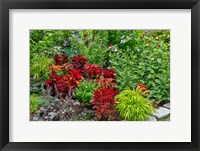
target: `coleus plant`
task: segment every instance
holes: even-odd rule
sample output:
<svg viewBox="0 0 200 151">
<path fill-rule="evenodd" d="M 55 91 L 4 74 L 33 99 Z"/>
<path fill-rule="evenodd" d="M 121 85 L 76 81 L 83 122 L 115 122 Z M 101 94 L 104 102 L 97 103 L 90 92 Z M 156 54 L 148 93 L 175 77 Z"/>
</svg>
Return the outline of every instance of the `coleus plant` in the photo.
<svg viewBox="0 0 200 151">
<path fill-rule="evenodd" d="M 114 120 L 115 108 L 115 102 L 114 97 L 118 94 L 118 90 L 116 90 L 111 87 L 110 88 L 102 87 L 104 88 L 100 88 L 94 91 L 94 95 L 90 102 L 94 106 L 91 108 L 95 109 L 95 111 L 99 120 Z"/>
<path fill-rule="evenodd" d="M 46 80 L 47 88 L 48 92 L 52 95 L 59 96 L 60 98 L 71 97 L 73 94 L 75 90 L 82 78 L 82 75 L 79 70 L 73 70 L 68 73 L 68 75 L 60 76 L 54 71 L 52 71 L 52 74 L 48 77 L 51 79 Z"/>
<path fill-rule="evenodd" d="M 146 85 L 141 83 L 140 83 L 136 85 L 136 89 L 138 89 L 138 90 L 141 94 L 145 96 L 149 94 L 150 92 L 150 90 L 148 90 Z"/>
<path fill-rule="evenodd" d="M 81 54 L 76 55 L 78 56 L 73 56 L 69 58 L 71 59 L 74 69 L 79 70 L 82 72 L 85 71 L 83 69 L 85 64 L 87 63 L 88 59 L 83 57 Z"/>
<path fill-rule="evenodd" d="M 101 74 L 102 76 L 103 68 L 96 64 L 85 64 L 84 69 L 86 77 L 96 79 L 100 78 Z"/>
<path fill-rule="evenodd" d="M 111 87 L 115 87 L 117 85 L 115 79 L 111 78 L 100 78 L 98 82 L 98 84 L 100 87 L 104 87 L 108 88 Z"/>
<path fill-rule="evenodd" d="M 114 69 L 110 68 L 111 69 L 103 70 L 103 77 L 105 78 L 109 78 L 116 79 L 116 75 L 115 77 L 116 71 Z"/>
<path fill-rule="evenodd" d="M 54 60 L 56 65 L 62 65 L 68 62 L 68 56 L 64 54 L 58 55 L 60 54 L 56 54 L 55 56 L 54 54 Z"/>
</svg>

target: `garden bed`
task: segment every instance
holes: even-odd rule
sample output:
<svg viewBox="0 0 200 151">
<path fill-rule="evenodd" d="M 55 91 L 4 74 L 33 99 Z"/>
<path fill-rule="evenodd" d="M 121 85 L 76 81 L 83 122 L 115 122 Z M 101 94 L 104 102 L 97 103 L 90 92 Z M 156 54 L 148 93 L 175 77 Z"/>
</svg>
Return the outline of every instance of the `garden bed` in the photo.
<svg viewBox="0 0 200 151">
<path fill-rule="evenodd" d="M 159 31 L 143 31 L 139 30 L 131 31 L 127 30 L 121 31 L 114 31 L 83 30 L 55 31 L 35 30 L 31 32 L 31 59 L 30 96 L 30 120 L 33 121 L 127 121 L 149 121 L 153 115 L 157 122 L 167 117 L 170 120 L 170 109 L 166 107 L 166 103 L 170 103 L 169 96 L 169 83 L 170 79 L 169 74 L 169 57 L 170 55 L 169 50 L 170 46 L 169 37 L 169 33 L 167 30 Z M 167 115 L 160 115 L 165 111 Z M 65 36 L 68 37 L 66 42 Z M 58 36 L 60 40 L 56 39 Z M 62 43 L 64 40 L 64 46 Z"/>
</svg>

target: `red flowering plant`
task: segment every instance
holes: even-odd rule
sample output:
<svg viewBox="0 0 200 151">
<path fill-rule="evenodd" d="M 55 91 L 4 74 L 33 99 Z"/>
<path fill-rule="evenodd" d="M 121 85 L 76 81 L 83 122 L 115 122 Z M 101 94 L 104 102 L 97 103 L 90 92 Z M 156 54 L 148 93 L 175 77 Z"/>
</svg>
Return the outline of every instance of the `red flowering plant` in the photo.
<svg viewBox="0 0 200 151">
<path fill-rule="evenodd" d="M 68 62 L 68 56 L 65 54 L 60 54 L 62 55 L 57 54 L 55 55 L 54 56 L 54 60 L 56 65 L 62 65 Z"/>
<path fill-rule="evenodd" d="M 83 57 L 81 54 L 76 55 L 78 56 L 73 56 L 70 58 L 72 62 L 73 68 L 74 66 L 74 69 L 82 71 L 81 72 L 81 74 L 84 70 L 83 69 L 85 64 L 87 63 L 88 59 Z"/>
<path fill-rule="evenodd" d="M 116 79 L 116 75 L 115 77 L 116 71 L 114 69 L 110 68 L 111 69 L 103 70 L 103 74 L 104 78 L 109 78 Z"/>
<path fill-rule="evenodd" d="M 111 86 L 110 88 L 102 87 L 104 88 L 100 88 L 94 91 L 94 95 L 91 101 L 90 101 L 93 106 L 92 108 L 96 110 L 95 111 L 99 120 L 114 120 L 115 116 L 115 102 L 114 97 L 118 94 L 118 90 L 114 90 Z"/>
<path fill-rule="evenodd" d="M 136 91 L 137 89 L 140 93 L 141 94 L 145 96 L 149 94 L 150 92 L 150 90 L 148 90 L 146 85 L 141 83 L 140 83 L 136 85 Z"/>
<path fill-rule="evenodd" d="M 103 70 L 104 69 L 96 64 L 85 64 L 84 68 L 85 74 L 86 77 L 96 79 L 100 78 L 101 74 L 102 75 Z"/>
</svg>

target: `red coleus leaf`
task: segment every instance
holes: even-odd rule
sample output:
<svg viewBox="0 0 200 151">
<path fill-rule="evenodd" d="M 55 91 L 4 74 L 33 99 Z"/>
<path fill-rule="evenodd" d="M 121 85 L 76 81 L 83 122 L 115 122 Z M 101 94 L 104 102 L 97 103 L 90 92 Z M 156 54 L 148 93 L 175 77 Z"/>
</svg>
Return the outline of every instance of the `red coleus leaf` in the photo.
<svg viewBox="0 0 200 151">
<path fill-rule="evenodd" d="M 70 58 L 72 61 L 72 62 L 74 69 L 81 70 L 79 71 L 83 72 L 84 65 L 85 65 L 88 60 L 89 59 L 85 58 L 80 54 L 77 55 L 79 56 L 73 56 Z"/>
<path fill-rule="evenodd" d="M 140 83 L 136 85 L 136 87 L 143 88 L 147 89 L 147 86 L 144 84 Z"/>
<path fill-rule="evenodd" d="M 99 81 L 100 86 L 103 87 L 115 87 L 117 85 L 114 79 L 110 78 L 100 78 Z"/>
<path fill-rule="evenodd" d="M 115 79 L 116 78 L 115 73 L 116 75 L 116 71 L 115 70 L 111 68 L 112 69 L 103 70 L 103 74 L 104 78 L 111 78 Z"/>
<path fill-rule="evenodd" d="M 135 87 L 140 89 L 140 93 L 143 94 L 147 94 L 147 96 L 150 92 L 150 90 L 148 90 L 146 85 L 141 83 L 140 83 L 136 85 L 137 86 Z"/>
<path fill-rule="evenodd" d="M 55 55 L 54 56 L 54 60 L 57 66 L 58 65 L 62 65 L 68 62 L 68 58 L 66 54 L 60 54 L 62 55 L 57 54 Z"/>
<path fill-rule="evenodd" d="M 80 70 L 74 70 L 70 72 L 71 75 L 73 79 L 78 80 L 82 79 L 82 73 L 81 75 Z"/>
<path fill-rule="evenodd" d="M 72 94 L 68 92 L 74 91 L 78 85 L 81 79 L 82 79 L 82 75 L 79 70 L 73 70 L 69 72 L 68 75 L 60 76 L 56 74 L 56 73 L 52 71 L 52 74 L 48 77 L 51 79 L 46 80 L 46 84 L 54 84 L 54 88 L 50 90 L 54 92 L 51 94 L 56 94 L 62 97 L 69 96 L 67 95 Z M 58 94 L 63 94 L 61 95 Z"/>
<path fill-rule="evenodd" d="M 46 85 L 47 84 L 50 84 L 54 81 L 52 80 L 45 80 Z"/>
<path fill-rule="evenodd" d="M 92 78 L 96 78 L 96 79 L 100 78 L 100 77 L 102 74 L 103 68 L 95 64 L 85 64 L 84 69 L 86 76 L 87 77 Z"/>
<path fill-rule="evenodd" d="M 95 109 L 97 116 L 99 119 L 100 121 L 102 118 L 105 119 L 105 120 L 110 119 L 108 118 L 113 116 L 110 114 L 112 114 L 114 109 L 115 103 L 114 97 L 118 94 L 118 90 L 116 90 L 111 87 L 110 88 L 102 87 L 104 88 L 100 88 L 94 91 L 94 95 L 91 101 L 90 102 L 94 105 L 93 108 L 94 109 Z M 100 116 L 101 118 L 99 118 Z"/>
</svg>

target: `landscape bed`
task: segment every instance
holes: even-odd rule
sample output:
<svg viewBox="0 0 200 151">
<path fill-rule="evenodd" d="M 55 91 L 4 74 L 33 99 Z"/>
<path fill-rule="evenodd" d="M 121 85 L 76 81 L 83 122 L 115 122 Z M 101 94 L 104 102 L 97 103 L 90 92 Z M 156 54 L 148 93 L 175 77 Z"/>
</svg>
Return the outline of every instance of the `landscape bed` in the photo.
<svg viewBox="0 0 200 151">
<path fill-rule="evenodd" d="M 170 30 L 30 30 L 30 120 L 33 121 L 170 121 Z"/>
</svg>

